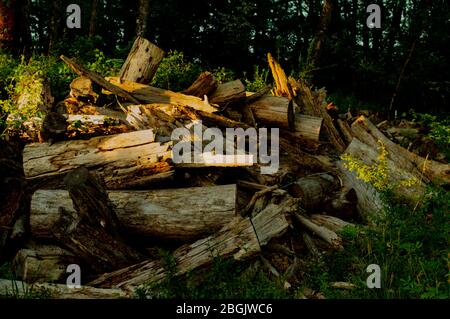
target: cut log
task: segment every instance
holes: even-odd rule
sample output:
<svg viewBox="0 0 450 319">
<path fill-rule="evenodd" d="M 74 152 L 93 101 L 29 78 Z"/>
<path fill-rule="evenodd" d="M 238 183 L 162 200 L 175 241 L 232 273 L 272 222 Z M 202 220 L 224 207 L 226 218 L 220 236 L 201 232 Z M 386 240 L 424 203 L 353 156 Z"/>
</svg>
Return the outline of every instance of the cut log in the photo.
<svg viewBox="0 0 450 319">
<path fill-rule="evenodd" d="M 152 130 L 145 130 L 102 137 L 95 137 L 89 140 L 76 140 L 56 143 L 52 145 L 44 144 L 28 144 L 25 148 L 23 154 L 24 169 L 26 178 L 31 181 L 46 184 L 50 187 L 54 185 L 59 185 L 58 180 L 71 170 L 81 166 L 97 171 L 105 180 L 107 188 L 116 189 L 143 186 L 172 177 L 172 165 L 166 161 L 171 156 L 170 143 L 163 144 L 155 142 L 155 136 Z"/>
<path fill-rule="evenodd" d="M 300 199 L 300 204 L 307 212 L 323 209 L 326 200 L 329 195 L 339 187 L 339 179 L 331 174 L 322 173 L 324 174 L 317 174 L 299 179 L 291 185 L 289 187 L 289 191 L 292 196 Z"/>
<path fill-rule="evenodd" d="M 254 92 L 246 92 L 246 95 L 245 104 L 249 105 L 256 101 L 265 96 L 268 96 L 271 90 L 271 85 L 268 85 L 266 86 L 257 92 L 253 93 Z"/>
<path fill-rule="evenodd" d="M 181 93 L 202 98 L 206 95 L 209 95 L 217 89 L 219 85 L 217 81 L 214 77 L 214 75 L 209 72 L 202 72 L 199 76 L 189 88 L 181 92 Z"/>
<path fill-rule="evenodd" d="M 329 244 L 332 247 L 336 249 L 343 249 L 342 243 L 342 239 L 333 231 L 323 226 L 318 225 L 310 220 L 310 219 L 297 213 L 293 214 L 299 222 L 307 229 Z"/>
<path fill-rule="evenodd" d="M 236 81 L 227 82 L 219 85 L 215 91 L 209 96 L 209 102 L 222 106 L 226 106 L 240 101 L 246 98 L 245 90 L 245 86 L 243 84 L 240 80 L 234 80 Z"/>
<path fill-rule="evenodd" d="M 211 236 L 200 240 L 190 245 L 182 246 L 173 253 L 173 257 L 176 263 L 175 275 L 181 275 L 200 267 L 210 264 L 214 258 L 220 257 L 224 258 L 232 256 L 235 260 L 241 260 L 253 256 L 261 251 L 261 247 L 267 244 L 270 239 L 280 236 L 288 229 L 289 223 L 286 218 L 286 214 L 292 213 L 296 208 L 296 201 L 291 198 L 284 201 L 279 205 L 271 204 L 251 220 L 247 218 L 237 217 L 227 225 L 223 229 Z M 143 284 L 151 284 L 162 280 L 166 276 L 166 271 L 161 261 L 147 261 L 101 276 L 89 284 L 93 286 L 104 287 L 119 287 L 131 290 Z"/>
<path fill-rule="evenodd" d="M 339 131 L 341 132 L 345 142 L 347 146 L 350 144 L 353 138 L 353 134 L 349 125 L 346 120 L 338 119 L 337 118 L 337 123 Z"/>
<path fill-rule="evenodd" d="M 250 105 L 256 120 L 256 121 L 269 126 L 278 127 L 282 129 L 291 130 L 292 134 L 300 139 L 304 138 L 314 141 L 319 141 L 320 133 L 322 125 L 322 118 L 300 114 L 294 114 L 289 107 L 289 100 L 282 97 L 275 97 L 265 96 Z M 293 123 L 294 131 L 289 123 Z"/>
<path fill-rule="evenodd" d="M 408 171 L 418 178 L 422 179 L 426 182 L 430 181 L 439 182 L 450 182 L 450 165 L 441 163 L 421 157 L 409 151 L 388 139 L 382 132 L 365 117 L 361 116 L 353 123 L 351 127 L 353 135 L 359 139 L 362 142 L 369 146 L 376 147 L 378 141 L 381 141 L 385 147 L 388 153 L 388 157 L 404 170 Z"/>
<path fill-rule="evenodd" d="M 83 102 L 95 103 L 99 95 L 94 91 L 94 85 L 91 79 L 87 77 L 81 76 L 83 77 L 78 77 L 73 80 L 70 84 L 70 97 L 71 97 Z"/>
<path fill-rule="evenodd" d="M 136 104 L 172 104 L 182 106 L 189 106 L 197 110 L 201 110 L 207 112 L 213 112 L 217 111 L 216 105 L 210 103 L 206 100 L 202 100 L 201 98 L 171 91 L 157 88 L 146 85 L 128 81 L 124 81 L 121 83 L 119 78 L 115 77 L 110 77 L 106 80 L 128 93 L 133 95 L 138 101 L 133 102 Z"/>
<path fill-rule="evenodd" d="M 109 197 L 114 206 L 121 224 L 127 232 L 141 238 L 159 238 L 183 241 L 190 241 L 207 236 L 220 229 L 236 215 L 236 185 L 225 185 L 223 186 L 147 191 L 112 191 L 108 192 Z M 63 190 L 37 190 L 32 198 L 30 218 L 31 232 L 34 237 L 42 239 L 51 239 L 51 231 L 59 216 L 58 207 L 62 207 L 68 211 L 74 211 L 68 192 Z"/>
<path fill-rule="evenodd" d="M 90 174 L 86 168 L 78 168 L 65 176 L 64 181 L 76 212 L 68 211 L 61 207 L 57 208 L 60 212 L 58 220 L 51 230 L 54 236 L 61 244 L 78 257 L 95 273 L 110 271 L 136 263 L 143 260 L 143 256 L 125 243 L 120 236 L 121 228 L 119 221 L 112 205 L 99 177 L 94 174 Z"/>
<path fill-rule="evenodd" d="M 39 245 L 32 248 L 22 249 L 17 253 L 13 261 L 13 268 L 16 277 L 26 282 L 59 282 L 63 283 L 68 276 L 67 270 L 67 266 L 71 264 L 80 264 L 79 259 L 71 253 L 57 246 L 45 246 Z"/>
<path fill-rule="evenodd" d="M 336 217 L 331 216 L 322 214 L 315 214 L 311 215 L 311 221 L 320 226 L 323 226 L 337 233 L 341 231 L 346 227 L 354 227 L 355 225 L 351 223 L 344 221 L 343 220 Z"/>
<path fill-rule="evenodd" d="M 22 281 L 12 280 L 0 279 L 0 296 L 6 297 L 23 298 L 29 298 L 33 296 L 40 296 L 41 298 L 62 299 L 107 299 L 130 298 L 130 294 L 120 289 L 103 289 L 84 286 L 80 288 L 70 288 L 64 284 L 56 284 L 42 283 L 28 284 Z"/>
<path fill-rule="evenodd" d="M 123 81 L 125 80 L 145 84 L 147 84 L 151 82 L 164 56 L 164 51 L 154 44 L 142 37 L 138 36 L 135 41 L 126 60 L 123 65 L 120 72 L 120 80 Z"/>
</svg>

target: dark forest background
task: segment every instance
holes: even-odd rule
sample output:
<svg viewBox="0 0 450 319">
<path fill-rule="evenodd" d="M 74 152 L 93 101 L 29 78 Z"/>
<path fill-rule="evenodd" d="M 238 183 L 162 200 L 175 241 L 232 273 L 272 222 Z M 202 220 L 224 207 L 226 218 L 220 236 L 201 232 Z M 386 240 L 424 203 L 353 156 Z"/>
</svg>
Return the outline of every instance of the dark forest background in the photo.
<svg viewBox="0 0 450 319">
<path fill-rule="evenodd" d="M 203 70 L 221 67 L 232 70 L 237 77 L 252 77 L 256 66 L 260 69 L 267 68 L 266 54 L 271 51 L 288 72 L 296 76 L 307 76 L 317 87 L 325 86 L 337 102 L 373 105 L 381 110 L 389 109 L 394 92 L 398 93 L 392 107 L 404 112 L 410 109 L 430 112 L 447 110 L 450 90 L 449 63 L 450 2 L 443 0 L 332 0 L 153 0 L 149 1 L 135 0 L 6 0 L 0 9 L 6 12 L 5 6 L 15 6 L 16 33 L 20 33 L 13 46 L 18 53 L 90 56 L 95 49 L 99 49 L 108 57 L 125 58 L 137 33 L 141 34 L 167 51 L 176 50 L 184 53 L 186 59 L 200 65 Z M 82 25 L 80 30 L 66 28 L 66 8 L 72 2 L 81 6 Z M 369 29 L 366 25 L 367 14 L 366 9 L 371 2 L 381 6 L 381 29 Z M 313 41 L 319 36 L 322 40 L 319 54 L 313 55 Z"/>
</svg>

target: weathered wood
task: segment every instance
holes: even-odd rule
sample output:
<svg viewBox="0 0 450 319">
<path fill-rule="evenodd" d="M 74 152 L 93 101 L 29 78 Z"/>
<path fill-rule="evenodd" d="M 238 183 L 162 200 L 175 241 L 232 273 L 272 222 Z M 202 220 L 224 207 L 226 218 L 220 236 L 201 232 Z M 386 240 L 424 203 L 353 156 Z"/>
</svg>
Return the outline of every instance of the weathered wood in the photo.
<svg viewBox="0 0 450 319">
<path fill-rule="evenodd" d="M 245 91 L 245 87 L 240 80 L 234 80 L 236 81 L 227 82 L 219 85 L 215 91 L 209 96 L 209 101 L 212 103 L 217 104 L 221 106 L 226 106 L 230 104 L 235 103 L 239 101 L 244 100 L 246 96 Z"/>
<path fill-rule="evenodd" d="M 302 139 L 302 138 L 314 141 L 319 141 L 320 133 L 322 126 L 322 119 L 323 118 L 300 114 L 295 114 L 291 111 L 289 113 L 289 100 L 283 97 L 276 97 L 266 96 L 249 105 L 255 116 L 256 121 L 266 125 L 277 127 L 291 131 L 297 138 Z M 294 123 L 293 130 L 289 123 Z"/>
<path fill-rule="evenodd" d="M 322 214 L 314 214 L 312 215 L 311 216 L 311 221 L 320 226 L 323 226 L 337 233 L 341 231 L 346 227 L 354 227 L 355 225 L 351 223 L 345 221 L 336 217 L 331 216 Z"/>
<path fill-rule="evenodd" d="M 127 188 L 137 186 L 143 186 L 172 176 L 172 166 L 167 160 L 171 157 L 170 143 L 163 144 L 155 142 L 155 136 L 152 130 L 140 131 L 100 137 L 95 137 L 88 140 L 76 140 L 56 143 L 52 145 L 44 144 L 29 144 L 24 148 L 23 159 L 25 175 L 28 180 L 50 185 L 59 180 L 69 171 L 81 166 L 94 170 L 100 174 L 105 180 L 107 188 L 114 189 Z"/>
<path fill-rule="evenodd" d="M 291 213 L 296 210 L 296 201 L 291 198 L 284 201 L 279 205 L 271 204 L 251 220 L 247 218 L 237 217 L 222 229 L 211 236 L 197 241 L 190 245 L 182 246 L 172 254 L 176 264 L 175 274 L 181 275 L 195 269 L 209 264 L 219 256 L 223 258 L 231 256 L 237 260 L 241 260 L 253 256 L 261 251 L 261 247 L 267 244 L 270 239 L 281 235 L 289 228 L 289 223 L 286 218 L 286 214 Z M 158 282 L 165 277 L 166 271 L 160 261 L 147 261 L 110 273 L 104 274 L 89 284 L 98 287 L 120 287 L 128 290 L 132 290 L 140 285 Z"/>
<path fill-rule="evenodd" d="M 246 95 L 245 104 L 249 105 L 261 98 L 265 96 L 269 95 L 270 91 L 272 88 L 272 86 L 271 85 L 267 85 L 261 89 L 257 92 L 253 93 L 254 92 L 246 92 Z"/>
<path fill-rule="evenodd" d="M 199 76 L 190 87 L 180 93 L 182 93 L 187 95 L 196 96 L 202 98 L 206 95 L 209 95 L 217 89 L 219 85 L 217 81 L 214 77 L 214 75 L 209 72 L 202 72 Z"/>
<path fill-rule="evenodd" d="M 106 78 L 108 81 L 126 92 L 133 95 L 138 101 L 134 101 L 135 104 L 172 104 L 182 106 L 189 106 L 197 110 L 201 110 L 207 112 L 213 112 L 217 111 L 216 105 L 210 103 L 206 100 L 202 100 L 201 98 L 171 91 L 157 88 L 142 84 L 128 81 L 124 81 L 121 83 L 119 78 L 115 77 Z"/>
<path fill-rule="evenodd" d="M 135 41 L 120 71 L 120 79 L 121 81 L 125 80 L 145 84 L 147 84 L 151 82 L 158 68 L 158 67 L 164 56 L 164 51 L 154 44 L 142 37 L 138 36 Z"/>
<path fill-rule="evenodd" d="M 285 72 L 279 63 L 273 57 L 270 52 L 268 55 L 268 61 L 276 86 L 274 90 L 274 96 L 282 96 L 287 97 L 291 101 L 294 97 L 293 92 Z"/>
<path fill-rule="evenodd" d="M 347 146 L 350 144 L 353 138 L 353 134 L 349 125 L 346 120 L 338 119 L 337 118 L 337 123 L 339 131 L 341 132 L 345 142 Z"/>
<path fill-rule="evenodd" d="M 67 251 L 57 246 L 52 246 L 34 245 L 34 247 L 19 250 L 13 261 L 13 267 L 15 275 L 17 278 L 26 282 L 59 282 L 63 283 L 68 276 L 67 270 L 67 266 L 71 264 L 80 264 L 79 258 Z"/>
<path fill-rule="evenodd" d="M 109 191 L 108 194 L 120 221 L 127 233 L 143 238 L 160 238 L 184 241 L 194 240 L 211 234 L 215 231 L 220 229 L 236 215 L 236 185 L 225 185 L 224 186 L 198 187 L 179 189 L 171 189 L 148 191 Z M 58 207 L 62 207 L 68 211 L 74 211 L 68 192 L 63 190 L 39 190 L 32 196 L 30 219 L 31 232 L 34 237 L 44 239 L 51 238 L 51 231 L 59 216 Z"/>
<path fill-rule="evenodd" d="M 73 80 L 70 84 L 70 97 L 74 98 L 80 101 L 94 103 L 97 99 L 99 95 L 94 91 L 94 85 L 92 80 L 88 77 L 82 76 L 83 77 L 78 77 Z"/>
<path fill-rule="evenodd" d="M 380 131 L 366 117 L 361 116 L 353 123 L 351 127 L 353 135 L 365 144 L 376 148 L 379 140 L 382 142 L 388 153 L 388 158 L 395 162 L 400 167 L 404 170 L 408 171 L 418 178 L 426 182 L 430 181 L 441 182 L 450 182 L 450 165 L 439 163 L 435 161 L 424 158 L 415 154 L 396 144 L 390 140 Z"/>
<path fill-rule="evenodd" d="M 318 225 L 310 220 L 310 219 L 300 214 L 296 213 L 294 215 L 297 220 L 306 228 L 329 244 L 332 247 L 336 249 L 343 249 L 342 243 L 342 239 L 333 231 L 323 226 Z"/>
<path fill-rule="evenodd" d="M 89 70 L 73 61 L 72 59 L 68 58 L 63 55 L 59 56 L 74 72 L 80 76 L 86 77 L 90 79 L 105 89 L 134 103 L 139 104 L 140 102 L 131 94 L 119 87 L 107 81 L 99 74 Z"/>
<path fill-rule="evenodd" d="M 328 196 L 339 187 L 339 179 L 331 174 L 324 173 L 320 174 L 315 174 L 311 176 L 305 177 L 299 179 L 289 186 L 289 191 L 292 196 L 300 199 L 300 205 L 308 212 L 322 209 Z"/>
<path fill-rule="evenodd" d="M 0 279 L 0 296 L 6 297 L 25 298 L 29 298 L 34 295 L 54 299 L 107 299 L 130 298 L 131 294 L 119 289 L 103 289 L 84 286 L 80 288 L 70 288 L 66 285 L 60 284 L 40 283 L 30 284 L 21 281 L 13 280 Z"/>
</svg>

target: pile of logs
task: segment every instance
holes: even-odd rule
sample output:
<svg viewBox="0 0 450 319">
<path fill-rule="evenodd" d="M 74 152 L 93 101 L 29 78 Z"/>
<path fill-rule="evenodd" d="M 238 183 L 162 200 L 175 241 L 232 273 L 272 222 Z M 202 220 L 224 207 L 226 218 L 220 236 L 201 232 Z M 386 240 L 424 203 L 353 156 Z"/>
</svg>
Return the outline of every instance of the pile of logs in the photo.
<svg viewBox="0 0 450 319">
<path fill-rule="evenodd" d="M 176 274 L 181 276 L 191 271 L 208 266 L 216 256 L 238 260 L 264 259 L 263 263 L 273 275 L 289 272 L 296 277 L 299 256 L 319 257 L 324 251 L 344 248 L 339 231 L 355 222 L 368 221 L 369 215 L 381 211 L 383 204 L 377 191 L 345 168 L 340 157 L 344 152 L 371 166 L 377 163 L 379 140 L 388 150 L 388 164 L 392 184 L 414 178 L 417 182 L 413 188 L 397 188 L 399 195 L 410 196 L 420 194 L 425 183 L 434 180 L 450 181 L 449 166 L 425 159 L 406 150 L 386 138 L 367 118 L 345 119 L 336 115 L 327 103 L 325 90 L 312 90 L 306 82 L 287 77 L 278 62 L 269 54 L 268 58 L 275 84 L 258 92 L 247 92 L 240 80 L 220 84 L 209 71 L 202 73 L 192 85 L 180 93 L 149 86 L 164 53 L 147 39 L 138 38 L 118 76 L 106 78 L 87 69 L 73 59 L 60 57 L 79 76 L 70 85 L 70 96 L 48 111 L 39 133 L 40 143 L 26 144 L 20 157 L 7 144 L 0 146 L 0 258 L 11 258 L 15 275 L 20 283 L 0 279 L 0 294 L 8 293 L 17 286 L 44 289 L 54 298 L 132 298 L 135 288 L 163 280 L 167 271 L 155 250 L 162 248 L 169 250 L 176 264 Z M 176 128 L 187 128 L 201 119 L 203 128 L 280 128 L 280 160 L 278 172 L 268 175 L 261 174 L 258 164 L 218 163 L 200 162 L 193 165 L 178 164 L 173 161 L 171 132 Z M 65 286 L 69 264 L 78 264 L 82 271 L 82 287 L 71 289 Z M 73 135 L 73 127 L 84 125 L 96 134 Z M 283 254 L 289 262 L 286 269 L 276 263 L 275 254 Z M 185 140 L 195 140 L 195 135 L 188 135 Z"/>
</svg>

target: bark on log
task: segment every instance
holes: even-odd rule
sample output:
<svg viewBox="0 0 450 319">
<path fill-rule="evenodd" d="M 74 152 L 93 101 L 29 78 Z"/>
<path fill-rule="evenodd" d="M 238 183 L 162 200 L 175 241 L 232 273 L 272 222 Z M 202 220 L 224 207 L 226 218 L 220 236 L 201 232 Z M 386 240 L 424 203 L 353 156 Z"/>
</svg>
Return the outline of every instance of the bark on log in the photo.
<svg viewBox="0 0 450 319">
<path fill-rule="evenodd" d="M 323 173 L 298 179 L 296 182 L 289 186 L 289 191 L 292 196 L 300 199 L 300 205 L 308 212 L 322 209 L 328 196 L 339 187 L 339 179 L 332 175 Z"/>
<path fill-rule="evenodd" d="M 72 200 L 73 206 L 76 212 L 68 211 L 61 207 L 57 208 L 61 212 L 56 223 L 52 229 L 52 233 L 61 244 L 85 262 L 86 265 L 96 273 L 108 271 L 127 266 L 143 260 L 144 256 L 125 244 L 120 235 L 121 231 L 121 226 L 113 207 L 99 177 L 94 174 L 90 174 L 86 168 L 78 168 L 68 174 L 64 179 L 65 184 Z"/>
<path fill-rule="evenodd" d="M 80 264 L 79 258 L 67 251 L 57 246 L 36 246 L 31 248 L 21 249 L 16 255 L 13 261 L 13 267 L 16 277 L 26 282 L 63 282 L 69 274 L 67 272 L 67 266 L 71 264 Z"/>
<path fill-rule="evenodd" d="M 353 134 L 349 125 L 346 120 L 338 119 L 337 122 L 338 128 L 342 135 L 347 146 L 350 144 L 353 138 Z"/>
<path fill-rule="evenodd" d="M 213 112 L 217 111 L 216 105 L 210 103 L 206 100 L 202 100 L 201 98 L 187 95 L 153 87 L 146 85 L 128 81 L 124 81 L 121 83 L 119 78 L 115 77 L 110 77 L 106 80 L 128 93 L 133 95 L 138 101 L 133 102 L 136 104 L 172 104 L 180 106 L 189 106 L 195 109 L 207 112 Z"/>
<path fill-rule="evenodd" d="M 203 98 L 206 94 L 207 96 L 213 92 L 217 89 L 219 85 L 217 81 L 214 77 L 214 75 L 209 72 L 202 72 L 199 76 L 190 87 L 180 93 Z"/>
<path fill-rule="evenodd" d="M 34 284 L 28 284 L 22 281 L 12 280 L 0 279 L 0 296 L 6 297 L 25 298 L 30 298 L 31 295 L 39 295 L 54 299 L 107 299 L 130 298 L 130 294 L 120 289 L 103 289 L 84 286 L 80 288 L 70 288 L 66 285 L 60 284 L 38 283 Z"/>
<path fill-rule="evenodd" d="M 296 201 L 290 198 L 277 205 L 271 204 L 251 220 L 247 218 L 237 217 L 217 233 L 209 237 L 199 240 L 192 244 L 183 246 L 176 250 L 173 254 L 176 264 L 175 274 L 181 275 L 200 267 L 210 264 L 218 256 L 225 258 L 231 256 L 238 261 L 253 256 L 261 251 L 261 247 L 267 244 L 271 238 L 280 236 L 288 229 L 289 225 L 285 215 L 296 210 Z M 146 261 L 111 273 L 105 274 L 89 284 L 100 287 L 120 287 L 128 290 L 132 290 L 140 285 L 158 282 L 165 277 L 166 271 L 160 261 Z"/>
<path fill-rule="evenodd" d="M 426 182 L 430 181 L 441 182 L 450 182 L 450 165 L 439 163 L 435 161 L 426 159 L 415 154 L 396 144 L 390 140 L 374 125 L 366 117 L 361 116 L 353 123 L 351 127 L 353 135 L 362 142 L 374 148 L 380 140 L 386 148 L 388 153 L 388 158 L 395 162 L 400 167 L 404 170 L 408 171 L 418 178 L 422 179 Z"/>
<path fill-rule="evenodd" d="M 231 104 L 238 102 L 246 98 L 245 87 L 240 80 L 234 80 L 236 81 L 227 82 L 219 85 L 215 91 L 208 97 L 210 102 L 224 107 Z"/>
<path fill-rule="evenodd" d="M 28 180 L 50 186 L 58 185 L 58 180 L 71 170 L 83 166 L 96 171 L 104 178 L 108 189 L 117 189 L 148 185 L 171 177 L 173 173 L 171 164 L 166 161 L 171 156 L 170 143 L 163 144 L 155 142 L 155 136 L 152 130 L 145 130 L 108 136 L 96 137 L 89 140 L 76 140 L 56 143 L 52 145 L 44 144 L 29 144 L 24 148 L 23 159 L 25 175 Z"/>
<path fill-rule="evenodd" d="M 221 186 L 194 188 L 158 190 L 152 191 L 108 191 L 109 198 L 114 206 L 121 224 L 127 232 L 142 238 L 159 238 L 183 241 L 194 240 L 211 234 L 215 231 L 220 229 L 236 215 L 236 185 L 225 185 Z M 30 220 L 31 232 L 34 237 L 44 239 L 51 238 L 51 231 L 59 216 L 58 207 L 62 207 L 68 211 L 74 211 L 68 192 L 63 190 L 37 190 L 33 196 L 31 206 Z"/>
<path fill-rule="evenodd" d="M 126 60 L 121 69 L 120 74 L 120 80 L 123 81 L 125 80 L 145 84 L 149 84 L 152 80 L 164 55 L 164 51 L 143 37 L 138 36 L 135 41 Z"/>
<path fill-rule="evenodd" d="M 102 76 L 97 73 L 93 72 L 78 64 L 74 61 L 72 59 L 68 58 L 61 54 L 60 58 L 77 74 L 82 77 L 86 77 L 90 79 L 99 85 L 103 88 L 126 99 L 131 102 L 138 104 L 140 103 L 136 98 L 126 91 L 119 87 L 105 80 Z"/>
</svg>

